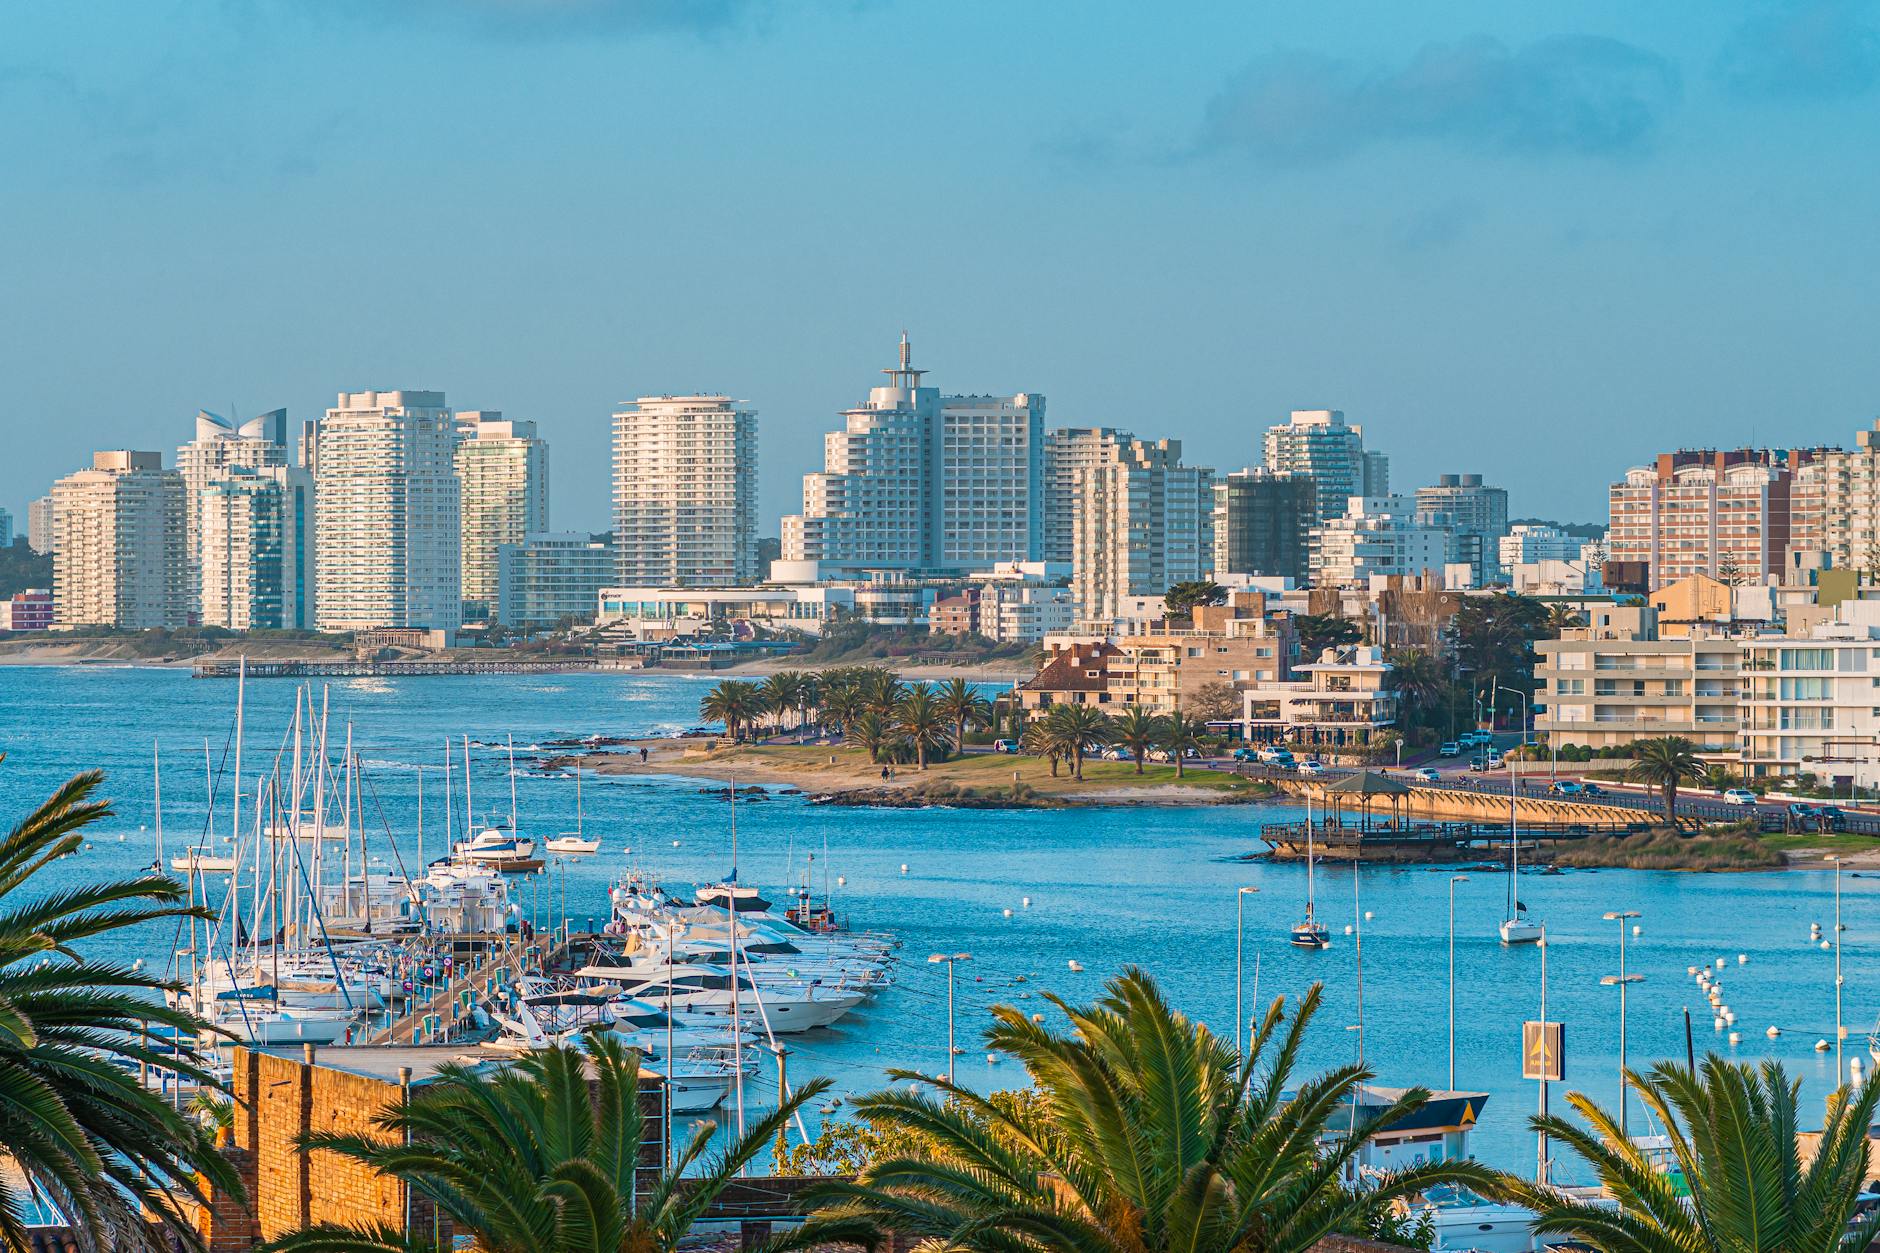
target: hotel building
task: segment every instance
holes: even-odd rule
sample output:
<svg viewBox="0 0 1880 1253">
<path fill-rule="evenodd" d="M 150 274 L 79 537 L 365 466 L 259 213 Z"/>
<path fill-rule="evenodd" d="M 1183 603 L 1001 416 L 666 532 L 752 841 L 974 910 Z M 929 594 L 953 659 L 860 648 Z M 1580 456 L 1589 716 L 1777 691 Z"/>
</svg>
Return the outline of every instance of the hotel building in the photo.
<svg viewBox="0 0 1880 1253">
<path fill-rule="evenodd" d="M 1165 439 L 1153 442 L 1134 439 L 1110 447 L 1079 475 L 1075 496 L 1072 589 L 1084 621 L 1102 629 L 1119 619 L 1131 598 L 1162 593 L 1173 584 L 1207 577 L 1213 558 L 1213 469 L 1181 465 L 1181 441 Z"/>
<path fill-rule="evenodd" d="M 1608 559 L 1614 586 L 1647 590 L 1696 573 L 1733 583 L 1761 581 L 1766 575 L 1781 576 L 1790 547 L 1811 551 L 1822 547 L 1820 508 L 1803 510 L 1803 529 L 1798 533 L 1792 508 L 1797 470 L 1824 456 L 1824 450 L 1737 449 L 1728 451 L 1684 450 L 1660 455 L 1652 465 L 1633 468 L 1609 489 Z M 1804 476 L 1803 500 L 1810 500 L 1820 471 Z"/>
<path fill-rule="evenodd" d="M 1374 575 L 1412 576 L 1443 572 L 1451 551 L 1451 534 L 1445 527 L 1424 523 L 1410 499 L 1402 496 L 1353 497 L 1341 515 L 1328 520 L 1312 530 L 1310 566 L 1312 584 L 1319 588 L 1366 582 Z"/>
<path fill-rule="evenodd" d="M 531 534 L 520 544 L 504 544 L 499 551 L 495 621 L 512 628 L 545 628 L 567 620 L 586 623 L 595 619 L 600 590 L 614 582 L 615 558 L 611 540 L 576 532 Z"/>
<path fill-rule="evenodd" d="M 1362 426 L 1348 425 L 1341 411 L 1331 410 L 1292 411 L 1287 423 L 1268 428 L 1264 437 L 1264 464 L 1269 471 L 1310 475 L 1318 485 L 1318 522 L 1342 516 L 1352 497 L 1380 497 L 1389 494 L 1388 460 L 1383 453 L 1364 450 Z"/>
<path fill-rule="evenodd" d="M 316 622 L 322 631 L 352 631 L 383 627 L 454 631 L 461 623 L 460 566 L 461 491 L 454 466 L 455 427 L 443 393 L 434 391 L 343 392 L 319 423 L 313 456 L 316 490 Z"/>
<path fill-rule="evenodd" d="M 532 421 L 506 419 L 497 411 L 465 411 L 455 414 L 458 441 L 455 452 L 455 468 L 460 487 L 460 568 L 464 619 L 481 621 L 489 618 L 498 597 L 498 553 L 502 545 L 522 543 L 526 535 L 547 531 L 549 516 L 549 448 Z"/>
<path fill-rule="evenodd" d="M 228 625 L 203 616 L 207 591 L 203 585 L 201 544 L 203 496 L 205 486 L 229 467 L 271 467 L 287 463 L 287 410 L 278 408 L 241 423 L 204 410 L 196 413 L 194 438 L 177 449 L 176 468 L 185 482 L 185 546 L 192 611 L 207 625 Z"/>
<path fill-rule="evenodd" d="M 757 451 L 757 411 L 722 395 L 644 396 L 613 414 L 613 486 L 615 583 L 680 587 L 728 587 L 752 584 L 764 574 L 758 567 L 755 534 Z"/>
<path fill-rule="evenodd" d="M 186 492 L 182 475 L 162 467 L 160 454 L 153 451 L 102 451 L 94 454 L 92 466 L 57 481 L 52 493 L 55 527 L 54 579 L 55 629 L 97 626 L 136 629 L 183 627 L 189 624 L 191 599 L 187 583 L 184 516 Z"/>
<path fill-rule="evenodd" d="M 314 490 L 312 476 L 300 467 L 226 465 L 198 489 L 197 555 L 200 623 L 235 630 L 311 628 L 314 622 Z"/>
<path fill-rule="evenodd" d="M 1480 474 L 1442 474 L 1437 484 L 1416 489 L 1415 504 L 1419 517 L 1429 525 L 1446 527 L 1451 534 L 1450 560 L 1470 565 L 1474 588 L 1485 587 L 1500 581 L 1502 568 L 1498 544 L 1509 532 L 1508 492 L 1502 488 L 1485 485 Z"/>
</svg>

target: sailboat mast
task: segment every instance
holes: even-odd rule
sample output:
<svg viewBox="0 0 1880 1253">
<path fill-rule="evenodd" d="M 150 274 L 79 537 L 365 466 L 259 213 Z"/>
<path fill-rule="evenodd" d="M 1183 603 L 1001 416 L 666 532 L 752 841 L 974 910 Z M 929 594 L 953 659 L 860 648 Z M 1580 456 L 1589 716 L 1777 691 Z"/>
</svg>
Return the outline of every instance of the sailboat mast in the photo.
<svg viewBox="0 0 1880 1253">
<path fill-rule="evenodd" d="M 454 838 L 454 830 L 452 760 L 451 746 L 447 737 L 444 758 L 444 779 L 446 812 L 445 817 L 445 830 L 447 851 Z M 420 869 L 424 864 L 420 858 Z"/>
<path fill-rule="evenodd" d="M 241 822 L 241 803 L 240 782 L 242 775 L 242 761 L 245 695 L 245 654 L 238 659 L 238 695 L 235 731 L 231 835 L 236 839 L 238 852 Z"/>
<path fill-rule="evenodd" d="M 734 1071 L 737 1129 L 740 1139 L 745 1134 L 744 1075 L 742 1064 L 742 1032 L 739 1001 L 740 997 L 737 924 L 735 898 L 738 865 L 736 786 L 734 774 L 729 777 L 731 816 L 731 846 L 733 867 L 730 882 L 726 884 L 725 895 L 731 962 L 731 1022 L 733 1034 Z M 670 950 L 667 955 L 668 964 L 676 958 Z"/>
<path fill-rule="evenodd" d="M 1310 792 L 1306 791 L 1306 821 L 1308 848 L 1308 874 L 1306 912 L 1306 919 L 1309 924 L 1314 918 L 1314 838 L 1312 809 Z"/>
<path fill-rule="evenodd" d="M 509 829 L 513 836 L 517 831 L 517 817 L 515 760 L 513 742 L 513 732 L 507 736 L 507 742 L 509 786 L 511 803 Z"/>
<path fill-rule="evenodd" d="M 153 737 L 153 757 L 154 795 L 156 843 L 155 868 L 157 873 L 162 874 L 167 872 L 163 857 L 163 828 L 160 759 L 160 747 L 158 741 Z"/>
<path fill-rule="evenodd" d="M 466 733 L 463 737 L 464 763 L 465 819 L 465 839 L 467 843 L 474 834 L 474 813 L 471 789 L 471 767 L 470 744 Z"/>
</svg>

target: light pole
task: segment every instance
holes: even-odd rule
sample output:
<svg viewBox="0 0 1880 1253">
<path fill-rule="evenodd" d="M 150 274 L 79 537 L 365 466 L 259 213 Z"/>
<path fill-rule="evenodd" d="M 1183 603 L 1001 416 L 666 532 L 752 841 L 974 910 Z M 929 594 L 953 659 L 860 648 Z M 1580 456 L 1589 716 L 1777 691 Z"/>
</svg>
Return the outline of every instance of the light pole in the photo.
<svg viewBox="0 0 1880 1253">
<path fill-rule="evenodd" d="M 947 967 L 948 989 L 948 1020 L 947 1035 L 948 1057 L 947 1078 L 949 1086 L 954 1083 L 954 1059 L 956 1054 L 954 1044 L 954 967 L 957 962 L 973 960 L 969 953 L 942 954 L 937 953 L 930 955 L 928 961 L 933 964 L 944 963 Z"/>
<path fill-rule="evenodd" d="M 1542 1039 L 1542 1076 L 1539 1082 L 1539 1114 L 1544 1119 L 1548 1112 L 1549 1082 L 1546 1077 L 1547 989 L 1547 945 L 1546 930 L 1544 922 L 1541 926 L 1541 935 L 1537 943 L 1541 955 L 1540 968 L 1540 1016 Z M 1548 1181 L 1548 1138 L 1544 1129 L 1538 1132 L 1538 1157 L 1536 1181 L 1544 1186 Z"/>
<path fill-rule="evenodd" d="M 1518 732 L 1519 748 L 1524 752 L 1529 737 L 1528 728 L 1530 695 L 1523 690 L 1503 686 L 1497 683 L 1494 689 L 1496 696 L 1502 691 L 1506 691 L 1519 697 L 1522 703 L 1522 711 Z"/>
<path fill-rule="evenodd" d="M 1260 889 L 1251 885 L 1238 887 L 1236 898 L 1236 983 L 1234 1039 L 1237 1059 L 1244 1062 L 1245 1054 L 1242 1045 L 1242 1036 L 1244 1020 L 1242 993 L 1244 986 L 1244 900 L 1247 894 L 1257 893 Z"/>
<path fill-rule="evenodd" d="M 1825 859 L 1833 862 L 1835 867 L 1835 1008 L 1836 1030 L 1836 1087 L 1844 1083 L 1842 1050 L 1845 1032 L 1842 1020 L 1842 999 L 1843 981 L 1841 960 L 1843 924 L 1841 918 L 1841 859 L 1839 855 L 1830 855 Z"/>
<path fill-rule="evenodd" d="M 1467 875 L 1450 876 L 1449 885 L 1449 985 L 1448 1008 L 1449 1023 L 1448 1074 L 1448 1089 L 1452 1092 L 1456 1091 L 1455 1062 L 1456 1020 L 1455 1009 L 1455 884 L 1469 880 Z"/>
<path fill-rule="evenodd" d="M 1627 1018 L 1626 1011 L 1628 984 L 1643 981 L 1644 975 L 1627 973 L 1625 967 L 1626 926 L 1629 921 L 1642 916 L 1636 911 L 1608 911 L 1602 915 L 1603 920 L 1618 922 L 1619 933 L 1619 973 L 1615 976 L 1603 976 L 1600 981 L 1602 986 L 1618 986 L 1620 995 L 1619 1106 L 1621 1133 L 1625 1136 L 1627 1124 L 1627 1096 L 1625 1075 L 1627 1050 Z"/>
</svg>

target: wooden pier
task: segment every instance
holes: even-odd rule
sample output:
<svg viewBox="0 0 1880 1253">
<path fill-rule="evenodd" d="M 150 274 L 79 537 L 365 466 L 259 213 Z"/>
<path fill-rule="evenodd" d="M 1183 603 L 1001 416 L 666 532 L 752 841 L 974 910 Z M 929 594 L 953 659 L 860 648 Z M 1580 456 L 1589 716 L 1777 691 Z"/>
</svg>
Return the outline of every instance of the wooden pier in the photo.
<svg viewBox="0 0 1880 1253">
<path fill-rule="evenodd" d="M 409 1000 L 402 1016 L 367 1034 L 361 1043 L 376 1045 L 449 1043 L 467 1034 L 474 1009 L 487 1008 L 503 999 L 507 988 L 523 975 L 553 969 L 573 951 L 577 943 L 592 938 L 578 935 L 559 939 L 551 933 L 539 933 L 529 941 L 511 934 L 502 947 L 485 949 L 469 955 L 455 975 L 427 998 Z"/>
<path fill-rule="evenodd" d="M 1511 834 L 1507 823 L 1406 821 L 1401 823 L 1344 821 L 1329 819 L 1312 822 L 1311 844 L 1314 855 L 1320 859 L 1412 863 L 1506 860 Z M 1651 828 L 1650 821 L 1613 821 L 1599 822 L 1521 822 L 1518 827 L 1524 858 L 1542 845 L 1583 839 L 1591 836 L 1626 835 Z M 1305 821 L 1265 823 L 1259 834 L 1277 860 L 1303 859 L 1308 853 Z"/>
<path fill-rule="evenodd" d="M 551 659 L 377 660 L 300 660 L 246 661 L 246 678 L 361 677 L 392 677 L 511 674 L 540 674 L 593 670 L 597 668 L 593 657 L 571 657 Z M 195 678 L 235 678 L 244 671 L 241 661 L 220 660 L 195 663 L 192 673 Z"/>
</svg>

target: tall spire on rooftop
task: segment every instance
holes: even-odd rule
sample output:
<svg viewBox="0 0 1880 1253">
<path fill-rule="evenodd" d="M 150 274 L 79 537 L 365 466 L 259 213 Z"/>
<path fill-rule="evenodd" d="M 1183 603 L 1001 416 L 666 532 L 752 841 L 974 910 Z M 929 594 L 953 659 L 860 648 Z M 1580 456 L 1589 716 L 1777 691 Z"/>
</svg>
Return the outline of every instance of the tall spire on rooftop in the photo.
<svg viewBox="0 0 1880 1253">
<path fill-rule="evenodd" d="M 911 389 L 919 388 L 921 376 L 927 371 L 911 368 L 911 346 L 907 332 L 903 328 L 899 348 L 899 367 L 886 368 L 882 371 L 893 379 L 896 386 Z"/>
</svg>

